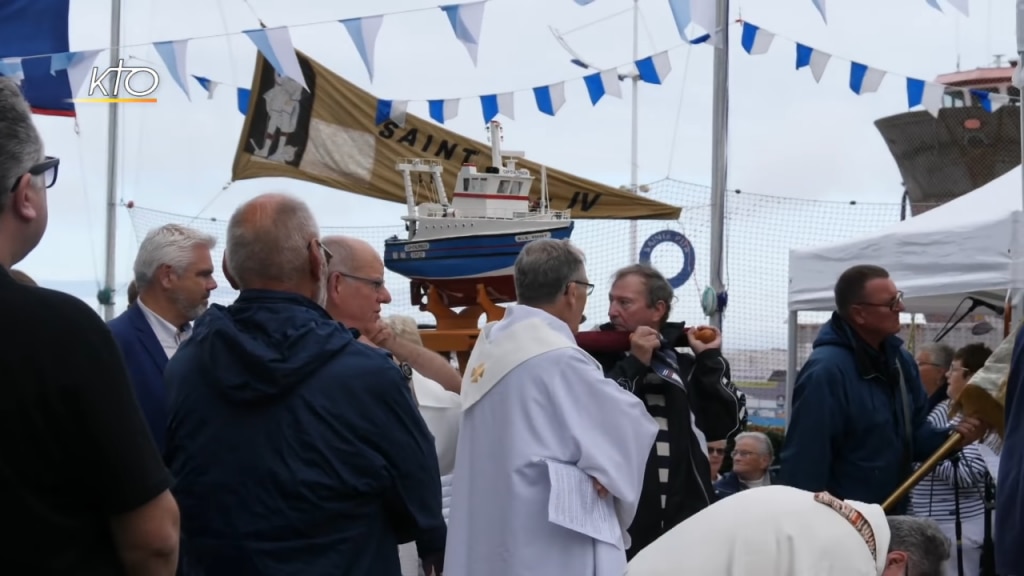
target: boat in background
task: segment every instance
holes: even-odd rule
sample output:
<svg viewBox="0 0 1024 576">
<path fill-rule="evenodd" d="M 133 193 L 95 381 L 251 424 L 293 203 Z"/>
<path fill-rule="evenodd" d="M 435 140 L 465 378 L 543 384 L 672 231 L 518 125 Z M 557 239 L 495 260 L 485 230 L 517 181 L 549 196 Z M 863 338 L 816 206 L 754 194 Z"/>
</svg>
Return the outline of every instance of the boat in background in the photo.
<svg viewBox="0 0 1024 576">
<path fill-rule="evenodd" d="M 927 111 L 906 112 L 877 120 L 875 124 L 889 148 L 902 176 L 905 190 L 904 202 L 909 202 L 911 211 L 906 217 L 920 214 L 983 186 L 1019 165 L 1021 157 L 1019 89 L 1012 85 L 1012 75 L 1017 62 L 1012 60 L 1005 66 L 998 58 L 993 67 L 951 73 L 937 77 L 935 82 L 946 86 L 943 105 L 937 118 Z M 1016 99 L 990 113 L 982 107 L 980 93 L 992 93 L 1006 95 Z"/>
<path fill-rule="evenodd" d="M 515 159 L 523 157 L 523 152 L 501 151 L 501 125 L 494 120 L 489 125 L 492 151 L 491 165 L 480 172 L 474 164 L 465 164 L 461 167 L 450 203 L 442 181 L 442 164 L 436 159 L 399 159 L 395 167 L 403 176 L 408 212 L 402 219 L 406 221 L 407 238 L 401 240 L 397 235 L 385 240 L 384 263 L 387 269 L 410 279 L 412 305 L 424 307 L 430 287 L 435 288 L 446 307 L 455 308 L 478 304 L 477 285 L 483 285 L 491 302 L 495 304 L 516 301 L 513 273 L 514 262 L 525 244 L 540 238 L 569 239 L 574 226 L 569 210 L 549 210 L 545 169 L 541 167 L 541 191 L 539 200 L 531 201 L 530 194 L 534 178 L 526 169 L 517 168 Z M 426 193 L 428 201 L 417 205 L 419 193 Z"/>
</svg>

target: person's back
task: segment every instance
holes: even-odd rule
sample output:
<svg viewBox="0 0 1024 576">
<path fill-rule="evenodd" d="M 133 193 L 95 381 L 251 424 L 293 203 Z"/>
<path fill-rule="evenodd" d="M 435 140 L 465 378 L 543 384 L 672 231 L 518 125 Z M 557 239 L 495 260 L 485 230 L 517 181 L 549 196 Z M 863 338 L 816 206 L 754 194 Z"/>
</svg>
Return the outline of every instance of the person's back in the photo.
<svg viewBox="0 0 1024 576">
<path fill-rule="evenodd" d="M 1024 574 L 1024 549 L 1020 545 L 1024 535 L 1024 404 L 1020 395 L 1024 384 L 1024 329 L 1016 335 L 1006 390 L 1006 431 L 1000 458 L 996 494 L 996 513 L 994 517 L 994 528 L 996 567 L 998 573 L 1013 576 Z"/>
<path fill-rule="evenodd" d="M 169 482 L 135 402 L 115 345 L 98 316 L 77 298 L 56 291 L 20 285 L 0 267 L 0 326 L 17 327 L 17 337 L 6 337 L 0 352 L 0 471 L 0 520 L 7 526 L 0 548 L 2 572 L 69 574 L 124 574 L 111 526 L 111 517 L 147 503 L 168 488 Z M 121 382 L 101 381 L 112 373 L 120 372 Z M 119 419 L 122 407 L 129 409 L 130 423 Z M 138 459 L 139 452 L 149 455 L 149 459 Z M 134 436 L 120 436 L 118 429 Z"/>
<path fill-rule="evenodd" d="M 178 510 L 168 490 L 169 478 L 143 420 L 115 342 L 98 315 L 80 300 L 62 293 L 18 283 L 7 270 L 27 256 L 39 243 L 47 227 L 47 189 L 56 184 L 59 159 L 45 156 L 44 147 L 18 86 L 8 78 L 0 78 L 0 124 L 4 130 L 0 145 L 0 326 L 7 332 L 0 346 L 0 520 L 6 527 L 0 546 L 0 570 L 3 574 L 120 575 L 171 576 L 176 568 L 178 547 Z"/>
<path fill-rule="evenodd" d="M 171 398 L 165 458 L 176 481 L 174 489 L 182 510 L 182 563 L 184 574 L 231 575 L 324 574 L 398 576 L 397 544 L 415 539 L 422 555 L 443 550 L 446 529 L 441 512 L 439 472 L 432 439 L 418 414 L 405 376 L 383 353 L 358 342 L 309 297 L 290 291 L 250 288 L 252 275 L 235 262 L 230 265 L 243 290 L 231 307 L 213 306 L 195 322 L 193 333 L 167 365 L 165 377 Z M 229 256 L 253 254 L 234 244 L 229 233 Z"/>
</svg>

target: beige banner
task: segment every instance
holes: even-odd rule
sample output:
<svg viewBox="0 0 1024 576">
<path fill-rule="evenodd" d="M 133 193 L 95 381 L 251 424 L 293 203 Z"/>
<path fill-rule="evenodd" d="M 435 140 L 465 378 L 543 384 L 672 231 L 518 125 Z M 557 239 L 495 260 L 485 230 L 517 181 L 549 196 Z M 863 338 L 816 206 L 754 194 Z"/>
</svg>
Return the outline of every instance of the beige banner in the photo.
<svg viewBox="0 0 1024 576">
<path fill-rule="evenodd" d="M 475 163 L 481 171 L 490 164 L 490 146 L 464 137 L 429 121 L 408 114 L 402 126 L 390 119 L 375 126 L 378 99 L 301 53 L 297 53 L 309 92 L 292 79 L 278 77 L 270 64 L 260 55 L 257 61 L 249 107 L 233 166 L 232 180 L 272 177 L 294 178 L 361 195 L 399 203 L 406 203 L 402 175 L 394 168 L 398 158 L 425 158 L 442 160 L 445 191 L 450 195 L 462 163 Z M 644 219 L 677 220 L 681 209 L 547 167 L 548 191 L 552 210 L 572 210 L 573 219 Z M 540 164 L 522 158 L 517 165 L 530 171 L 537 179 L 531 193 L 540 196 Z"/>
</svg>

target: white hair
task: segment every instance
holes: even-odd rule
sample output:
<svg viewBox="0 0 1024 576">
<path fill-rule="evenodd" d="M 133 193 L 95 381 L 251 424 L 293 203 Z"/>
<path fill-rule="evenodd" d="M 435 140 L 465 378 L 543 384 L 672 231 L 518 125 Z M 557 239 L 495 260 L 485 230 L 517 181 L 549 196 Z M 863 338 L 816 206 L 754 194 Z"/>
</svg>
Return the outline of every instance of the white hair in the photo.
<svg viewBox="0 0 1024 576">
<path fill-rule="evenodd" d="M 17 84 L 9 78 L 0 78 L 0 124 L 3 128 L 3 137 L 0 141 L 0 212 L 2 212 L 11 188 L 34 164 L 44 159 L 43 143 L 36 127 L 33 122 L 29 105 L 23 96 Z M 33 183 L 39 187 L 43 184 L 42 175 L 33 178 Z"/>
<path fill-rule="evenodd" d="M 212 235 L 177 224 L 166 224 L 166 225 L 150 230 L 141 244 L 135 260 L 133 269 L 137 291 L 143 291 L 151 282 L 158 269 L 164 265 L 169 265 L 176 274 L 181 275 L 193 263 L 195 247 L 204 247 L 212 251 L 218 240 Z"/>
<path fill-rule="evenodd" d="M 272 193 L 257 197 L 245 203 L 236 210 L 228 223 L 226 252 L 228 269 L 242 290 L 263 282 L 292 284 L 309 274 L 307 254 L 310 241 L 319 238 L 319 227 L 310 209 L 304 202 L 288 195 Z M 250 213 L 254 211 L 262 212 L 253 217 Z M 270 198 L 275 198 L 277 202 L 267 203 Z"/>
<path fill-rule="evenodd" d="M 762 454 L 769 457 L 769 460 L 774 460 L 774 448 L 770 439 L 767 435 L 761 432 L 753 431 L 743 432 L 737 435 L 734 440 L 737 444 L 741 440 L 747 438 L 755 439 L 762 444 Z"/>
</svg>

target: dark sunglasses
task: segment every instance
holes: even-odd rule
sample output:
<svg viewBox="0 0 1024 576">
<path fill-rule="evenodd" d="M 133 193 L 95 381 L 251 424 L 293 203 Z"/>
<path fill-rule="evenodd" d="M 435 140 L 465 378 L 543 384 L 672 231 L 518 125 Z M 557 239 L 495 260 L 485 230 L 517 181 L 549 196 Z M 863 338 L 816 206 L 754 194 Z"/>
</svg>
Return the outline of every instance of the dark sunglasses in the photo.
<svg viewBox="0 0 1024 576">
<path fill-rule="evenodd" d="M 47 156 L 44 161 L 38 163 L 31 166 L 26 173 L 34 177 L 44 175 L 44 182 L 45 188 L 51 188 L 55 183 L 57 179 L 58 169 L 60 162 L 59 158 Z M 20 175 L 13 183 L 10 189 L 11 193 L 15 191 L 21 179 Z"/>
</svg>

